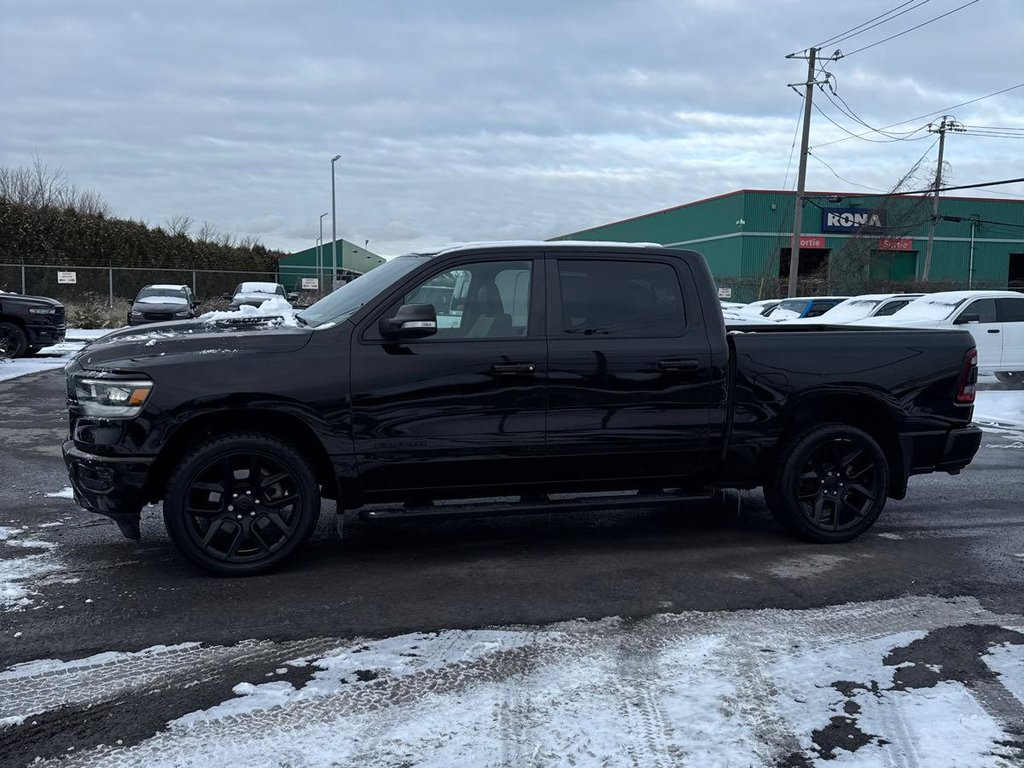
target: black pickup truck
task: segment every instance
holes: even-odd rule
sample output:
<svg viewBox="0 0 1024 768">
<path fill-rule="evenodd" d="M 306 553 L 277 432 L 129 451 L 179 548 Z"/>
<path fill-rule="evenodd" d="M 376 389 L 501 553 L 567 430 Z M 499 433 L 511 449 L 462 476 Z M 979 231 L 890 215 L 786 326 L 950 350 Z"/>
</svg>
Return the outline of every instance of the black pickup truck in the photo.
<svg viewBox="0 0 1024 768">
<path fill-rule="evenodd" d="M 59 301 L 43 297 L 28 296 L 0 291 L 0 358 L 11 358 L 33 355 L 45 347 L 64 341 L 66 332 L 65 308 Z"/>
<path fill-rule="evenodd" d="M 71 431 L 63 449 L 77 501 L 87 509 L 115 518 L 127 537 L 138 538 L 140 508 L 161 499 L 168 535 L 188 558 L 214 572 L 242 574 L 265 570 L 294 554 L 312 534 L 324 496 L 366 516 L 502 514 L 669 503 L 722 488 L 762 488 L 778 522 L 811 541 L 841 543 L 871 527 L 889 497 L 903 498 L 911 474 L 961 471 L 979 448 L 981 432 L 971 424 L 977 368 L 974 341 L 967 331 L 751 326 L 727 330 L 707 265 L 697 252 L 599 243 L 523 243 L 464 247 L 396 257 L 292 317 L 178 322 L 116 332 L 86 347 L 66 369 Z"/>
</svg>

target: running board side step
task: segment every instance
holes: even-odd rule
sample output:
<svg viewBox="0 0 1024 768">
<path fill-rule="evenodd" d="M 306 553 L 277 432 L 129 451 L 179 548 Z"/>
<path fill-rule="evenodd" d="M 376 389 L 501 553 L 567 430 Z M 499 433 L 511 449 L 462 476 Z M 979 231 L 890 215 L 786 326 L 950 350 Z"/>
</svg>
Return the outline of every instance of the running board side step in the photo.
<svg viewBox="0 0 1024 768">
<path fill-rule="evenodd" d="M 687 493 L 673 491 L 657 493 L 628 493 L 575 495 L 568 498 L 555 498 L 538 500 L 533 496 L 527 497 L 529 501 L 517 500 L 491 500 L 484 502 L 445 502 L 436 504 L 415 506 L 374 505 L 358 510 L 358 514 L 362 520 L 390 520 L 455 517 L 466 518 L 502 515 L 522 515 L 553 514 L 567 512 L 588 512 L 673 506 L 686 501 L 709 501 L 717 496 L 715 492 Z"/>
</svg>

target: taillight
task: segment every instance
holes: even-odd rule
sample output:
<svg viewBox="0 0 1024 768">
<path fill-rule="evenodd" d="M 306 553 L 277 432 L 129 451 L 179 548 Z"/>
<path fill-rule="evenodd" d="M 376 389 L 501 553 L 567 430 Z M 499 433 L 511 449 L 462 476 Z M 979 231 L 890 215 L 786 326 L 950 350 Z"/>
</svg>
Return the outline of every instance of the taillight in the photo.
<svg viewBox="0 0 1024 768">
<path fill-rule="evenodd" d="M 978 377 L 978 357 L 976 348 L 972 348 L 965 355 L 959 382 L 956 398 L 957 402 L 963 404 L 974 404 L 976 396 L 976 388 Z"/>
</svg>

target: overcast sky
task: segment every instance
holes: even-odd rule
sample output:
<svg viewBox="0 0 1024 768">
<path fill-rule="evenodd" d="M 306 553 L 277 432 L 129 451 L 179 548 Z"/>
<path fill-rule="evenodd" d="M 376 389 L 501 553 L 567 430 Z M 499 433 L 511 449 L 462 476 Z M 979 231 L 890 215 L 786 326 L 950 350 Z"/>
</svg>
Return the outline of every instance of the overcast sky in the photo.
<svg viewBox="0 0 1024 768">
<path fill-rule="evenodd" d="M 801 101 L 785 84 L 804 80 L 806 64 L 783 58 L 900 4 L 900 0 L 819 3 L 808 0 L 384 0 L 364 1 L 169 0 L 159 3 L 98 0 L 0 0 L 0 164 L 26 165 L 36 151 L 47 164 L 64 167 L 73 182 L 99 191 L 118 214 L 157 224 L 183 212 L 238 236 L 255 235 L 268 245 L 294 251 L 314 244 L 319 214 L 330 210 L 330 156 L 341 153 L 338 169 L 338 233 L 385 255 L 450 241 L 547 237 L 745 187 L 783 188 Z M 1024 82 L 1024 1 L 982 0 L 944 20 L 829 65 L 839 94 L 866 123 L 880 127 Z M 886 189 L 933 144 L 933 135 L 924 140 L 877 143 L 852 138 L 813 151 L 850 182 Z M 951 135 L 946 154 L 955 184 L 1024 176 L 1024 140 Z M 962 123 L 1024 128 L 1023 88 L 952 111 Z M 961 5 L 968 0 L 929 0 L 916 10 L 838 46 L 850 51 Z M 811 159 L 809 189 L 858 191 Z M 811 146 L 846 136 L 815 112 L 811 130 Z M 851 130 L 863 130 L 819 94 L 822 109 Z M 1024 185 L 998 189 L 1024 198 Z M 911 130 L 929 122 L 921 118 L 896 129 Z"/>
</svg>

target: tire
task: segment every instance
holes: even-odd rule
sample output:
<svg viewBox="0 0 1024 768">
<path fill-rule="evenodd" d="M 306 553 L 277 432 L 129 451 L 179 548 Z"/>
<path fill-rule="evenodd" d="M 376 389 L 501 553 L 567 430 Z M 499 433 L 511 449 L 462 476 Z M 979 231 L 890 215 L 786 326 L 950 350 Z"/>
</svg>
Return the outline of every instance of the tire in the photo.
<svg viewBox="0 0 1024 768">
<path fill-rule="evenodd" d="M 22 328 L 13 323 L 7 322 L 0 322 L 0 359 L 11 358 L 15 358 L 23 356 L 28 346 L 27 338 Z"/>
<path fill-rule="evenodd" d="M 1009 386 L 1017 388 L 1024 388 L 1024 371 L 1008 371 L 1004 372 L 996 372 L 995 375 L 998 381 Z"/>
<path fill-rule="evenodd" d="M 223 575 L 249 575 L 268 571 L 285 562 L 306 544 L 315 530 L 320 510 L 319 486 L 310 464 L 296 448 L 276 438 L 259 434 L 230 434 L 211 441 L 182 458 L 169 480 L 163 506 L 165 527 L 173 543 L 185 557 L 206 570 Z M 259 479 L 253 480 L 254 470 Z"/>
<path fill-rule="evenodd" d="M 876 440 L 863 430 L 844 424 L 830 423 L 812 428 L 796 436 L 783 447 L 772 476 L 764 488 L 765 499 L 774 518 L 786 529 L 807 540 L 822 543 L 838 543 L 852 540 L 870 529 L 883 510 L 888 496 L 889 474 L 888 460 Z"/>
</svg>

